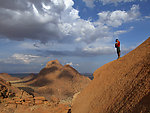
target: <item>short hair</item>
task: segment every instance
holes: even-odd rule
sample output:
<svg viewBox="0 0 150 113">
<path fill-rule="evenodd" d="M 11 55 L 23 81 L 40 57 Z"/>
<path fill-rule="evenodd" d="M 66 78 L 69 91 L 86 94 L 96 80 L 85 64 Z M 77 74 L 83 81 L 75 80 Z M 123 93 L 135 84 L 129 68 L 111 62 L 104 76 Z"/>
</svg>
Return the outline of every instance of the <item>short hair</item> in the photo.
<svg viewBox="0 0 150 113">
<path fill-rule="evenodd" d="M 116 43 L 117 41 L 119 39 L 116 39 Z"/>
</svg>

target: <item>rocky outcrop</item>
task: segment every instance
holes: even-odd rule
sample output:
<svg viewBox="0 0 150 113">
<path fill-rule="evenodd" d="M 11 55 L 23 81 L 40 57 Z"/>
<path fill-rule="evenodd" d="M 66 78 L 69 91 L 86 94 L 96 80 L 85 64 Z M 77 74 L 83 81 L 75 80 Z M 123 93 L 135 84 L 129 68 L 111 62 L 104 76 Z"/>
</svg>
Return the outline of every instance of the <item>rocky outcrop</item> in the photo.
<svg viewBox="0 0 150 113">
<path fill-rule="evenodd" d="M 12 85 L 11 84 L 11 83 L 0 78 L 0 113 L 67 113 L 67 112 L 69 108 L 67 104 L 59 104 L 59 99 L 55 97 L 52 96 L 50 101 L 47 101 L 45 97 L 41 96 L 34 96 L 29 94 L 23 90 L 20 90 Z"/>
<path fill-rule="evenodd" d="M 58 60 L 54 60 L 47 62 L 47 63 L 45 67 L 46 68 L 52 68 L 53 66 L 61 68 L 59 67 L 63 67 Z"/>
<path fill-rule="evenodd" d="M 20 90 L 17 88 L 11 85 L 11 83 L 0 78 L 0 99 L 1 103 L 10 104 L 14 104 L 19 105 L 17 104 L 24 105 L 33 105 L 40 104 L 44 104 L 44 101 L 46 101 L 45 97 L 34 97 L 26 92 L 22 90 Z"/>
<path fill-rule="evenodd" d="M 149 113 L 150 111 L 150 58 L 150 39 L 149 37 L 146 41 L 134 50 L 129 53 L 123 57 L 119 59 L 106 64 L 98 69 L 94 72 L 94 79 L 77 97 L 73 105 L 72 112 L 73 113 Z"/>
<path fill-rule="evenodd" d="M 2 99 L 10 97 L 14 95 L 14 92 L 11 90 L 13 89 L 10 82 L 4 80 L 0 78 L 0 98 Z"/>
</svg>

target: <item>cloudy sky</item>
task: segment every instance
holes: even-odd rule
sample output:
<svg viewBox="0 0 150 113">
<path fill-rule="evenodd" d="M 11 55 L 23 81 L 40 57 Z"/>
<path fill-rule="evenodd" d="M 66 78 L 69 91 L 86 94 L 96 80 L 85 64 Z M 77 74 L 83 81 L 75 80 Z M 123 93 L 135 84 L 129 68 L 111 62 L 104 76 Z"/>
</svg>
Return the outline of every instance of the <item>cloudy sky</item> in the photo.
<svg viewBox="0 0 150 113">
<path fill-rule="evenodd" d="M 122 56 L 126 54 L 140 44 L 150 36 L 150 6 L 150 0 L 0 0 L 0 73 L 4 72 L 8 73 L 27 72 L 39 72 L 41 68 L 43 68 L 48 61 L 57 59 L 63 64 L 69 64 L 75 68 L 81 73 L 86 72 L 92 72 L 101 66 L 117 58 L 116 52 L 114 47 L 115 39 L 118 38 L 121 42 L 121 48 Z"/>
</svg>

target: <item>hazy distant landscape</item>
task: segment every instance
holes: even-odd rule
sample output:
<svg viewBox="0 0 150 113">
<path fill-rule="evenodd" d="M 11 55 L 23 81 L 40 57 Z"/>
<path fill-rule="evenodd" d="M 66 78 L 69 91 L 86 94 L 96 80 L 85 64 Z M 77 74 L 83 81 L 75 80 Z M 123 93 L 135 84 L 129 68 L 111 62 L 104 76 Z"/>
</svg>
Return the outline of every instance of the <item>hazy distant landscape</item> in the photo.
<svg viewBox="0 0 150 113">
<path fill-rule="evenodd" d="M 14 76 L 12 77 L 17 77 L 22 78 L 27 76 L 31 74 L 33 74 L 37 75 L 39 73 L 9 73 L 7 74 Z"/>
</svg>

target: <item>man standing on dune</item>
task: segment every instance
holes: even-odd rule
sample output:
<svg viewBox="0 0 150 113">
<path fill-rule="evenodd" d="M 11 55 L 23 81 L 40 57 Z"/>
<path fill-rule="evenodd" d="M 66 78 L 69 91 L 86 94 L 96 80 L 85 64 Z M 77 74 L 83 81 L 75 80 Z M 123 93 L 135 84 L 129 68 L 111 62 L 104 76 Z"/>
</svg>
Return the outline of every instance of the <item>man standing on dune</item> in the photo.
<svg viewBox="0 0 150 113">
<path fill-rule="evenodd" d="M 117 50 L 118 60 L 120 57 L 120 51 L 121 53 L 120 48 L 120 42 L 117 38 L 116 41 L 115 46 Z"/>
</svg>

